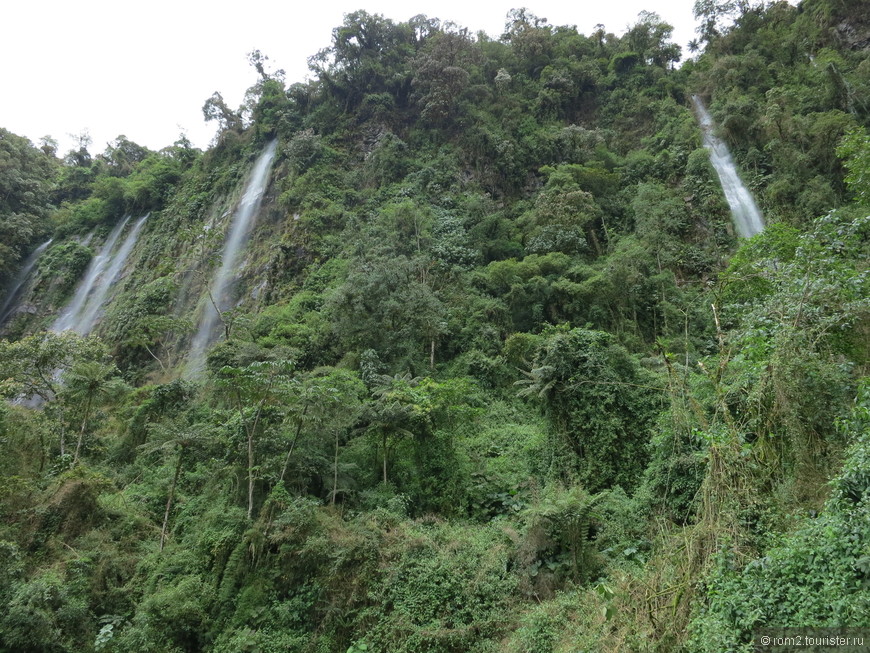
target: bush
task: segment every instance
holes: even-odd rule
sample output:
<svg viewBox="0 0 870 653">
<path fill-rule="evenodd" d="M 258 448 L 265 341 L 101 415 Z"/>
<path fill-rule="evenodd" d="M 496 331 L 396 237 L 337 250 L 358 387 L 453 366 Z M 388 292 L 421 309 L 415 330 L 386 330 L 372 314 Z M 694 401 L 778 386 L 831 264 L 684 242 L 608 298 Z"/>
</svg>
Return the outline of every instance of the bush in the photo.
<svg viewBox="0 0 870 653">
<path fill-rule="evenodd" d="M 690 649 L 698 651 L 752 650 L 752 631 L 763 626 L 790 627 L 865 627 L 870 605 L 870 497 L 865 466 L 870 457 L 870 393 L 865 385 L 850 419 L 843 423 L 843 429 L 853 442 L 847 454 L 843 470 L 833 483 L 834 492 L 820 515 L 803 518 L 795 531 L 776 538 L 766 551 L 741 566 L 727 550 L 719 553 L 716 566 L 707 582 L 707 603 L 699 609 L 691 624 Z"/>
</svg>

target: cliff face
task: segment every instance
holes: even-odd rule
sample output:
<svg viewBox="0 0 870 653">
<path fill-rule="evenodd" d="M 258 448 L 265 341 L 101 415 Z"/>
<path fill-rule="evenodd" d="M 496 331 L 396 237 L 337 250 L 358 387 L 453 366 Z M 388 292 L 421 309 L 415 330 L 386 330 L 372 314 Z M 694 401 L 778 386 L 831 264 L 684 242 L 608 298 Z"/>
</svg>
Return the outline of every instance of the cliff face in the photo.
<svg viewBox="0 0 870 653">
<path fill-rule="evenodd" d="M 836 23 L 835 28 L 838 39 L 842 42 L 850 49 L 864 51 L 870 49 L 870 18 L 868 18 L 866 11 L 859 11 Z"/>
<path fill-rule="evenodd" d="M 235 112 L 216 93 L 205 110 L 221 126 L 213 147 L 202 153 L 182 140 L 156 153 L 119 139 L 103 156 L 74 151 L 63 161 L 0 132 L 0 253 L 14 245 L 15 265 L 3 260 L 0 273 L 11 279 L 41 246 L 0 341 L 0 393 L 11 399 L 38 395 L 42 408 L 0 402 L 0 603 L 0 650 L 317 651 L 741 650 L 759 625 L 801 626 L 865 621 L 866 484 L 866 375 L 870 370 L 867 187 L 867 56 L 836 41 L 829 28 L 842 22 L 830 3 L 817 3 L 753 5 L 679 68 L 669 26 L 648 12 L 625 34 L 582 34 L 516 10 L 502 39 L 492 40 L 420 15 L 403 24 L 359 11 L 346 17 L 328 51 L 314 59 L 316 80 L 289 85 L 260 66 L 249 104 Z M 732 152 L 733 183 L 756 197 L 767 222 L 760 234 L 738 240 L 691 102 L 703 95 L 708 147 Z M 70 302 L 81 305 L 92 337 L 47 333 Z M 226 244 L 234 222 L 247 214 L 251 228 L 228 258 Z M 205 331 L 203 366 L 189 365 L 191 343 Z M 864 17 L 845 23 L 858 45 Z M 275 157 L 257 173 L 272 143 Z"/>
<path fill-rule="evenodd" d="M 621 37 L 601 33 L 587 37 L 518 11 L 502 41 L 480 40 L 427 19 L 404 25 L 361 12 L 339 31 L 315 81 L 288 86 L 262 69 L 246 116 L 225 106 L 218 94 L 206 102 L 221 129 L 216 147 L 203 155 L 181 141 L 155 154 L 122 140 L 104 155 L 73 152 L 58 170 L 52 197 L 57 238 L 41 261 L 14 318 L 5 325 L 6 334 L 25 334 L 46 326 L 71 295 L 87 263 L 74 243 L 91 235 L 90 254 L 97 253 L 104 237 L 128 215 L 152 215 L 106 302 L 96 333 L 106 335 L 121 358 L 147 367 L 149 355 L 124 337 L 140 316 L 170 315 L 176 322 L 152 343 L 174 360 L 182 359 L 202 314 L 211 311 L 207 288 L 220 263 L 223 241 L 252 163 L 269 140 L 278 139 L 277 153 L 256 226 L 234 269 L 234 316 L 291 301 L 327 261 L 351 276 L 383 257 L 409 260 L 409 280 L 437 280 L 446 288 L 469 270 L 524 256 L 569 256 L 589 267 L 580 281 L 613 263 L 635 238 L 660 252 L 654 267 L 682 279 L 709 278 L 733 244 L 726 208 L 704 156 L 689 103 L 690 90 L 701 89 L 711 100 L 711 113 L 768 220 L 802 224 L 846 199 L 842 170 L 832 151 L 838 139 L 862 120 L 861 89 L 867 84 L 858 57 L 825 51 L 825 67 L 794 51 L 794 33 L 810 15 L 816 27 L 823 16 L 852 48 L 864 47 L 868 20 L 857 6 L 814 2 L 801 7 L 750 8 L 705 55 L 676 71 L 669 27 L 651 13 Z M 573 299 L 533 301 L 536 318 L 512 308 L 515 319 L 504 331 L 580 318 L 606 330 L 616 329 L 628 309 L 640 343 L 655 340 L 665 307 L 648 304 L 642 289 L 623 308 L 579 310 Z M 330 278 L 315 303 L 339 331 L 338 296 L 352 302 L 345 278 Z M 357 355 L 378 337 L 350 338 L 321 363 Z M 791 59 L 787 66 L 759 67 L 755 54 L 739 58 L 750 40 L 758 52 Z M 444 289 L 424 282 L 427 303 L 450 308 Z M 470 343 L 452 339 L 451 357 L 469 351 Z M 430 349 L 432 338 L 421 335 L 412 348 Z M 821 85 L 823 93 L 806 91 L 805 78 Z M 142 287 L 155 291 L 147 302 L 136 294 Z M 427 319 L 433 324 L 448 323 L 438 311 Z"/>
</svg>

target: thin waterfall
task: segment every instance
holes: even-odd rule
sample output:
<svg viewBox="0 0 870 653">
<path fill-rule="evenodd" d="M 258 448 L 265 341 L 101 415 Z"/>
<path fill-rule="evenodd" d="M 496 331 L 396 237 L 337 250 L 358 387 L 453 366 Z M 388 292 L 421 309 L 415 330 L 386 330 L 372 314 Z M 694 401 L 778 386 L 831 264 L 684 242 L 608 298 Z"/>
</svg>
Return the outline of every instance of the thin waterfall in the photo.
<svg viewBox="0 0 870 653">
<path fill-rule="evenodd" d="M 109 292 L 119 276 L 128 257 L 148 216 L 148 214 L 137 221 L 125 238 L 121 246 L 117 248 L 117 242 L 132 217 L 128 216 L 113 229 L 97 256 L 92 259 L 82 281 L 77 288 L 73 299 L 61 313 L 50 329 L 55 332 L 71 330 L 81 335 L 88 335 L 95 325 Z"/>
<path fill-rule="evenodd" d="M 27 258 L 18 274 L 10 285 L 7 293 L 3 302 L 0 306 L 0 325 L 4 324 L 13 313 L 23 289 L 29 279 L 34 268 L 39 258 L 52 242 L 50 238 L 33 251 Z"/>
<path fill-rule="evenodd" d="M 72 300 L 61 313 L 49 329 L 56 333 L 71 330 L 80 335 L 88 335 L 93 329 L 111 289 L 116 283 L 146 221 L 150 214 L 146 214 L 134 224 L 120 246 L 116 244 L 132 216 L 127 216 L 112 230 L 99 252 L 91 261 L 82 280 L 78 286 Z M 45 402 L 38 394 L 28 397 L 20 397 L 15 400 L 16 404 L 38 409 Z M 60 377 L 61 370 L 54 370 L 53 376 L 57 381 Z M 91 240 L 89 235 L 85 242 Z"/>
<path fill-rule="evenodd" d="M 764 230 L 764 219 L 752 195 L 741 179 L 727 147 L 714 133 L 712 119 L 698 96 L 693 94 L 692 101 L 696 110 L 703 136 L 703 144 L 710 154 L 710 160 L 717 174 L 732 216 L 732 220 L 739 235 L 745 238 L 751 237 Z"/>
<path fill-rule="evenodd" d="M 221 265 L 209 285 L 209 297 L 203 309 L 197 332 L 192 340 L 189 358 L 188 371 L 194 373 L 202 369 L 204 362 L 204 355 L 208 346 L 217 339 L 218 313 L 227 310 L 233 305 L 232 286 L 238 275 L 239 255 L 249 239 L 258 214 L 263 195 L 268 184 L 271 165 L 277 149 L 277 141 L 272 141 L 266 147 L 256 161 L 249 175 L 243 195 L 232 218 L 232 222 L 224 246 Z"/>
<path fill-rule="evenodd" d="M 86 335 L 92 331 L 100 314 L 101 309 L 105 303 L 109 292 L 118 280 L 128 258 L 149 215 L 148 213 L 135 223 L 126 236 L 117 251 L 113 253 L 103 276 L 82 311 L 77 324 L 73 329 L 81 335 Z"/>
<path fill-rule="evenodd" d="M 111 232 L 97 255 L 93 257 L 86 271 L 83 279 L 77 287 L 73 298 L 60 314 L 50 329 L 55 332 L 61 332 L 67 330 L 74 330 L 80 316 L 94 288 L 100 279 L 104 270 L 108 263 L 116 243 L 131 217 L 127 215 Z"/>
</svg>

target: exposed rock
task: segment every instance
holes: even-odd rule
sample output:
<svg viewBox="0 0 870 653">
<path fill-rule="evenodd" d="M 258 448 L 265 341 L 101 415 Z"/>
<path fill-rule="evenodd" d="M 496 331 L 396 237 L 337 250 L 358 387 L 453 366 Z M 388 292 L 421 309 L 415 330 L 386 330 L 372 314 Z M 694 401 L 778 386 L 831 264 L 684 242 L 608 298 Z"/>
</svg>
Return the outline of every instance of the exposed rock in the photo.
<svg viewBox="0 0 870 653">
<path fill-rule="evenodd" d="M 856 50 L 863 50 L 870 49 L 870 16 L 856 14 L 838 23 L 834 28 L 837 37 L 851 49 Z"/>
</svg>

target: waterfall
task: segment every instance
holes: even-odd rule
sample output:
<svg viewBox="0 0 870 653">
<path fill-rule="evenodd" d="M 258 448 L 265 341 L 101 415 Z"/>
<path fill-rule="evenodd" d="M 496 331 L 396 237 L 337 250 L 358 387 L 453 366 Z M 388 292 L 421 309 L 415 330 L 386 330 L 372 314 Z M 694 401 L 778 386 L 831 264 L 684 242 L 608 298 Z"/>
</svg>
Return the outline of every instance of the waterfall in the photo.
<svg viewBox="0 0 870 653">
<path fill-rule="evenodd" d="M 90 333 L 96 323 L 109 292 L 117 281 L 145 223 L 149 215 L 147 214 L 135 223 L 116 252 L 112 254 L 109 264 L 103 276 L 83 309 L 77 325 L 73 327 L 76 332 L 82 335 Z"/>
<path fill-rule="evenodd" d="M 130 219 L 129 215 L 113 229 L 97 256 L 94 257 L 89 265 L 84 278 L 77 288 L 73 299 L 60 315 L 50 329 L 56 332 L 72 330 L 80 335 L 88 335 L 94 327 L 109 293 L 119 277 L 145 222 L 149 216 L 145 215 L 134 224 L 120 246 L 116 247 L 118 241 Z"/>
<path fill-rule="evenodd" d="M 110 233 L 99 253 L 93 258 L 89 264 L 84 277 L 77 287 L 73 298 L 57 318 L 51 328 L 52 331 L 59 332 L 70 329 L 74 330 L 87 301 L 91 294 L 110 258 L 111 254 L 120 235 L 131 217 L 127 215 Z"/>
<path fill-rule="evenodd" d="M 732 216 L 733 223 L 740 237 L 748 238 L 764 230 L 763 217 L 752 195 L 740 178 L 735 165 L 725 143 L 714 135 L 712 119 L 698 96 L 693 95 L 692 100 L 697 113 L 703 136 L 703 144 L 710 154 L 710 160 L 717 174 Z"/>
<path fill-rule="evenodd" d="M 51 243 L 53 239 L 49 239 L 33 251 L 24 262 L 23 266 L 8 288 L 8 291 L 3 302 L 0 306 L 0 325 L 4 324 L 13 313 L 16 307 L 16 303 L 38 260 L 41 255 Z"/>
<path fill-rule="evenodd" d="M 204 366 L 204 355 L 207 348 L 216 338 L 216 328 L 218 324 L 218 311 L 224 312 L 233 305 L 232 291 L 233 281 L 238 277 L 239 254 L 247 243 L 258 214 L 263 194 L 268 184 L 271 165 L 276 152 L 277 141 L 272 141 L 266 147 L 256 161 L 248 177 L 243 195 L 235 211 L 223 249 L 222 261 L 209 286 L 210 297 L 203 309 L 197 332 L 192 340 L 188 368 L 189 372 L 196 372 Z"/>
</svg>

